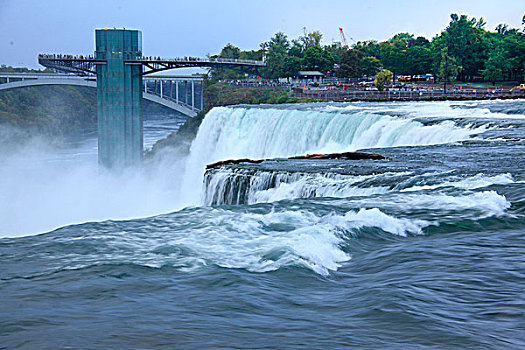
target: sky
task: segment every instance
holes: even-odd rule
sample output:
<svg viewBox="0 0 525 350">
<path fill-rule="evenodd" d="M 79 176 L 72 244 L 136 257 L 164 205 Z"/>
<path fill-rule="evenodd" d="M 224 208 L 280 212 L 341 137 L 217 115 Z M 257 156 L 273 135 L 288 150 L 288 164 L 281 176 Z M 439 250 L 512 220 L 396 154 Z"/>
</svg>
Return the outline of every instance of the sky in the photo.
<svg viewBox="0 0 525 350">
<path fill-rule="evenodd" d="M 73 0 L 0 0 L 0 63 L 17 67 L 42 68 L 37 61 L 37 53 L 89 54 L 94 52 L 94 29 L 107 27 L 138 29 L 142 31 L 143 53 L 147 55 L 167 57 L 194 56 L 200 57 L 218 53 L 225 44 L 231 43 L 243 50 L 258 49 L 260 43 L 268 40 L 278 31 L 284 32 L 291 39 L 302 35 L 304 31 L 321 30 L 325 44 L 340 40 L 339 27 L 343 28 L 349 43 L 371 39 L 383 41 L 400 32 L 406 32 L 431 38 L 442 31 L 449 22 L 451 13 L 465 14 L 471 17 L 483 17 L 487 23 L 486 29 L 493 30 L 501 22 L 513 27 L 523 28 L 521 20 L 525 12 L 525 2 L 521 0 L 362 0 L 358 1 L 352 0 L 257 0 L 184 0 L 160 1 L 136 0 Z"/>
</svg>

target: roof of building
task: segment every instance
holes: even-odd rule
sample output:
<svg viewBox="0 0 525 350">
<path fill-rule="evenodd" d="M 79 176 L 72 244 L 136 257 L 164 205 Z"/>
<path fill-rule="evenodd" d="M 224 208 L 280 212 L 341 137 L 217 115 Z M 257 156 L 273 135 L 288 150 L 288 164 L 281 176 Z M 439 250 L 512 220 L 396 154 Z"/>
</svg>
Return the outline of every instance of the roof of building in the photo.
<svg viewBox="0 0 525 350">
<path fill-rule="evenodd" d="M 324 74 L 318 71 L 300 71 L 296 74 L 299 76 L 324 76 Z"/>
</svg>

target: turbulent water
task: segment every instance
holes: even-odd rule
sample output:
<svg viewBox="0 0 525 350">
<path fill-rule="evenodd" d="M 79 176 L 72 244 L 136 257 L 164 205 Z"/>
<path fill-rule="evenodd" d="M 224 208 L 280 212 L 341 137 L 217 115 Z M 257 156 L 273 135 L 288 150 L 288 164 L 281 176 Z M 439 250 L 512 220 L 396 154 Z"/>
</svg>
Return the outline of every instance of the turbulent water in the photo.
<svg viewBox="0 0 525 350">
<path fill-rule="evenodd" d="M 316 104 L 215 108 L 206 116 L 187 156 L 165 151 L 160 160 L 118 175 L 96 171 L 96 142 L 92 136 L 56 149 L 43 140 L 34 140 L 3 157 L 0 187 L 0 307 L 0 348 L 45 349 L 79 348 L 88 349 L 156 348 L 273 349 L 365 348 L 370 349 L 521 349 L 525 347 L 525 174 L 525 101 Z M 385 155 L 388 160 L 291 160 L 286 157 L 308 153 L 348 151 L 365 150 Z M 145 137 L 148 145 L 177 126 L 159 117 L 146 123 Z M 230 165 L 204 172 L 205 165 L 221 159 L 242 158 L 274 158 L 263 163 Z"/>
</svg>

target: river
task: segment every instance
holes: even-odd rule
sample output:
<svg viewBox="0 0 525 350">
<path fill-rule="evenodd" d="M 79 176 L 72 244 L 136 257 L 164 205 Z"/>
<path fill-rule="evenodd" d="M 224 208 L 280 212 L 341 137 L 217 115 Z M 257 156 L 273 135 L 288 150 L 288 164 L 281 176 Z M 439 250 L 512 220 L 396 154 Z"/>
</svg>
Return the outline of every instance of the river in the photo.
<svg viewBox="0 0 525 350">
<path fill-rule="evenodd" d="M 372 349 L 523 349 L 525 345 L 525 260 L 525 100 L 456 102 L 324 103 L 271 106 L 239 106 L 214 108 L 205 118 L 187 156 L 166 149 L 158 160 L 117 174 L 97 170 L 94 132 L 57 144 L 47 139 L 31 138 L 18 147 L 3 149 L 0 170 L 0 349 L 166 349 L 326 349 L 349 348 Z M 388 160 L 291 160 L 286 157 L 308 153 L 354 151 L 378 152 Z M 177 128 L 180 122 L 159 116 L 145 121 L 145 143 L 147 147 Z M 204 173 L 205 164 L 229 158 L 272 158 L 259 164 L 227 165 Z"/>
</svg>

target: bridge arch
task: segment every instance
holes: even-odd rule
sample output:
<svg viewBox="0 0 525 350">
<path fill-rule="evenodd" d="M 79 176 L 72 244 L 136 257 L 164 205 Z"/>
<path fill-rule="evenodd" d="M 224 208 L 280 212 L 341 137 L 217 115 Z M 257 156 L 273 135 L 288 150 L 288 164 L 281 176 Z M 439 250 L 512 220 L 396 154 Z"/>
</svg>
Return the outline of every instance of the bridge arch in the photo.
<svg viewBox="0 0 525 350">
<path fill-rule="evenodd" d="M 82 86 L 94 88 L 98 88 L 96 81 L 75 77 L 76 78 L 71 77 L 63 78 L 30 79 L 23 80 L 0 84 L 0 90 L 34 86 L 51 85 L 67 85 Z M 191 107 L 166 98 L 163 98 L 155 94 L 147 92 L 143 92 L 143 98 L 149 101 L 160 104 L 168 108 L 181 113 L 189 117 L 193 117 L 198 114 Z"/>
</svg>

